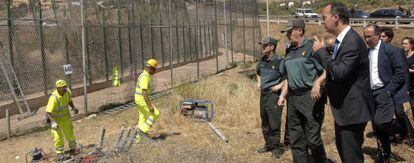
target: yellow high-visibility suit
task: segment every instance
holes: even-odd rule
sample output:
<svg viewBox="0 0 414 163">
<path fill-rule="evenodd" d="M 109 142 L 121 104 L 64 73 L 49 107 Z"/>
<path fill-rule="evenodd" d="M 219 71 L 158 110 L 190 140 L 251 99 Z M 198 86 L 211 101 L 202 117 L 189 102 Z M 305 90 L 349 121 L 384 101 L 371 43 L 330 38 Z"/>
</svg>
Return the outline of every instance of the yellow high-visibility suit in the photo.
<svg viewBox="0 0 414 163">
<path fill-rule="evenodd" d="M 70 150 L 71 149 L 75 149 L 76 147 L 76 142 L 73 130 L 73 126 L 69 109 L 68 104 L 72 101 L 71 96 L 71 92 L 68 88 L 67 90 L 63 96 L 60 96 L 56 89 L 51 95 L 48 101 L 48 103 L 46 107 L 46 112 L 51 114 L 52 118 L 57 124 L 57 129 L 51 129 L 51 133 L 53 138 L 54 143 L 54 147 L 57 153 L 59 154 L 63 154 L 64 152 L 64 137 L 68 141 Z"/>
<path fill-rule="evenodd" d="M 138 123 L 138 127 L 142 132 L 147 133 L 155 122 L 160 114 L 158 110 L 154 106 L 154 114 L 150 112 L 142 94 L 142 90 L 146 90 L 147 94 L 150 95 L 150 86 L 151 76 L 145 69 L 140 75 L 138 78 L 136 86 L 135 97 L 135 102 L 138 109 L 139 117 Z"/>
<path fill-rule="evenodd" d="M 112 86 L 115 87 L 120 86 L 120 79 L 118 67 L 115 65 L 112 70 L 113 75 L 112 78 L 113 78 L 112 81 Z"/>
</svg>

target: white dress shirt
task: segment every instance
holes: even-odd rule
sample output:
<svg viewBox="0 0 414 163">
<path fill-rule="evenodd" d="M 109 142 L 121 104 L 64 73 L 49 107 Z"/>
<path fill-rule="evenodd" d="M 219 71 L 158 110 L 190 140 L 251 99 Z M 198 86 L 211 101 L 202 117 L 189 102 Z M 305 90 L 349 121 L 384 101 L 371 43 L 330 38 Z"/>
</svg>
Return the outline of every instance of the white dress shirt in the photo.
<svg viewBox="0 0 414 163">
<path fill-rule="evenodd" d="M 379 76 L 378 67 L 378 60 L 379 50 L 381 43 L 381 39 L 376 46 L 370 49 L 369 53 L 370 65 L 369 63 L 370 73 L 370 81 L 371 89 L 374 90 L 375 90 L 384 86 Z"/>
</svg>

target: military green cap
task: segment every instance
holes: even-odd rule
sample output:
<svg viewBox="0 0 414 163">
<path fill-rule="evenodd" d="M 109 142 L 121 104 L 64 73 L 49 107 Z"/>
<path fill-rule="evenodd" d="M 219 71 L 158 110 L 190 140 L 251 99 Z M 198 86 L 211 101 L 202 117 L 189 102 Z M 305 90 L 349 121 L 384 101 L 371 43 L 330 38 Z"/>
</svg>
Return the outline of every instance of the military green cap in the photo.
<svg viewBox="0 0 414 163">
<path fill-rule="evenodd" d="M 270 44 L 277 45 L 278 41 L 277 39 L 276 41 L 276 39 L 272 37 L 267 36 L 260 42 L 258 43 L 262 45 L 265 44 Z"/>
<path fill-rule="evenodd" d="M 284 33 L 294 28 L 300 28 L 304 29 L 305 27 L 305 22 L 301 19 L 290 19 L 284 28 L 281 32 L 282 33 Z"/>
</svg>

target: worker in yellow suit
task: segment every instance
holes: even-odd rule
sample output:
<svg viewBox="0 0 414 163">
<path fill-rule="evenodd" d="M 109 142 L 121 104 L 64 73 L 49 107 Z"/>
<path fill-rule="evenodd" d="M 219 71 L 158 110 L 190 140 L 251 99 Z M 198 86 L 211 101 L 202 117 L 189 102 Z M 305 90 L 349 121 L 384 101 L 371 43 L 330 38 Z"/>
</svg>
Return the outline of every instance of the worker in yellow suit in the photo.
<svg viewBox="0 0 414 163">
<path fill-rule="evenodd" d="M 51 131 L 54 143 L 54 147 L 56 151 L 58 160 L 65 160 L 64 151 L 64 137 L 68 141 L 70 150 L 69 153 L 74 155 L 76 152 L 76 144 L 71 117 L 68 106 L 71 106 L 72 110 L 74 114 L 78 114 L 78 109 L 74 105 L 72 101 L 71 92 L 67 87 L 67 83 L 63 80 L 58 80 L 56 83 L 56 89 L 51 95 L 48 101 L 46 108 L 46 115 L 48 123 L 50 123 L 51 127 Z"/>
<path fill-rule="evenodd" d="M 119 66 L 115 65 L 112 70 L 112 75 L 113 73 L 112 79 L 113 77 L 112 86 L 115 87 L 120 86 L 120 79 L 118 67 Z"/>
<path fill-rule="evenodd" d="M 151 77 L 156 71 L 158 63 L 155 59 L 149 59 L 146 63 L 145 69 L 143 71 L 140 75 L 137 80 L 135 95 L 135 102 L 138 109 L 139 117 L 138 126 L 139 130 L 138 134 L 136 138 L 136 142 L 139 143 L 141 139 L 145 139 L 151 141 L 152 139 L 148 134 L 148 132 L 157 119 L 160 114 L 158 110 L 154 107 L 149 98 L 150 92 L 150 87 Z"/>
</svg>

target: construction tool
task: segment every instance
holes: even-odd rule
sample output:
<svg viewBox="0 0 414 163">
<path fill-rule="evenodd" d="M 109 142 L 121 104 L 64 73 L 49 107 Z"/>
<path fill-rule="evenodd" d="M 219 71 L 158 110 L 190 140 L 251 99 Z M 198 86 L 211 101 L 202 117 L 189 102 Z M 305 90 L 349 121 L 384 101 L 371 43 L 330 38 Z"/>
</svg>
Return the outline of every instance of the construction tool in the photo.
<svg viewBox="0 0 414 163">
<path fill-rule="evenodd" d="M 206 122 L 215 134 L 222 140 L 228 144 L 228 140 L 220 130 L 214 126 L 211 122 L 215 115 L 213 102 L 209 100 L 195 100 L 191 99 L 189 100 L 183 101 L 180 106 L 180 113 L 185 117 L 196 120 L 197 121 Z"/>
<path fill-rule="evenodd" d="M 207 122 L 207 123 L 209 126 L 217 136 L 226 143 L 230 142 L 228 140 L 220 130 L 214 126 L 211 122 Z"/>
<path fill-rule="evenodd" d="M 25 157 L 26 163 L 38 163 L 42 161 L 43 160 L 48 160 L 48 157 L 46 153 L 40 148 L 38 148 L 36 147 L 35 149 L 27 153 L 26 153 Z M 31 157 L 31 159 L 32 160 L 28 161 L 28 155 L 32 156 Z"/>
<path fill-rule="evenodd" d="M 191 100 L 183 101 L 180 106 L 180 111 L 181 115 L 185 116 L 185 117 L 197 120 L 206 121 L 211 121 L 214 116 L 214 109 L 213 102 L 209 100 L 197 100 L 189 99 Z"/>
</svg>

